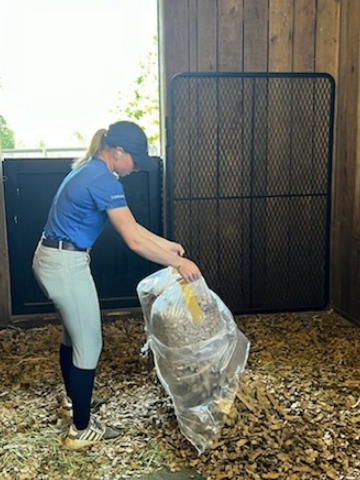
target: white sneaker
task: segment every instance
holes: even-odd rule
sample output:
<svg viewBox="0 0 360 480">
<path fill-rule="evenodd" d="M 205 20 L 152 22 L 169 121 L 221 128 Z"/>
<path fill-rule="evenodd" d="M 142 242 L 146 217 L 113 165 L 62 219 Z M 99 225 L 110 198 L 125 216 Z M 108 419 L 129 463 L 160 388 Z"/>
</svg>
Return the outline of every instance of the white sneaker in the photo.
<svg viewBox="0 0 360 480">
<path fill-rule="evenodd" d="M 79 430 L 72 424 L 69 429 L 68 435 L 64 438 L 63 443 L 67 448 L 75 449 L 79 449 L 87 447 L 98 443 L 104 440 L 114 439 L 120 436 L 120 431 L 111 427 L 104 426 L 98 421 L 92 417 L 91 417 L 87 428 L 83 430 Z"/>
</svg>

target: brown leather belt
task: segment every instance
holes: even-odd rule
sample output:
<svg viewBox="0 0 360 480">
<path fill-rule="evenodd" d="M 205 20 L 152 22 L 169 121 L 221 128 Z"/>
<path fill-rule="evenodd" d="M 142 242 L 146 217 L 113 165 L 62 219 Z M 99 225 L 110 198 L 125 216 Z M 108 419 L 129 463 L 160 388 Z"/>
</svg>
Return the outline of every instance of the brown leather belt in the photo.
<svg viewBox="0 0 360 480">
<path fill-rule="evenodd" d="M 80 248 L 69 242 L 58 240 L 49 239 L 43 238 L 41 242 L 44 246 L 61 250 L 74 251 L 76 251 L 85 252 L 90 250 L 87 248 Z"/>
</svg>

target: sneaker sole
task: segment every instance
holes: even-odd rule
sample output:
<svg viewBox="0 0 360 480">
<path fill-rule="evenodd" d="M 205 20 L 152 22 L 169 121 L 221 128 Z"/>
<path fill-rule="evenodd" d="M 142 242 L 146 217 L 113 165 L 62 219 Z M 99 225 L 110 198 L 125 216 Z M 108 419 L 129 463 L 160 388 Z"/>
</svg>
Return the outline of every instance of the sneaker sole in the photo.
<svg viewBox="0 0 360 480">
<path fill-rule="evenodd" d="M 74 450 L 78 450 L 93 446 L 94 445 L 98 444 L 104 440 L 92 440 L 94 441 L 88 440 L 84 440 L 72 439 L 68 437 L 67 437 L 63 439 L 63 444 L 66 448 Z"/>
</svg>

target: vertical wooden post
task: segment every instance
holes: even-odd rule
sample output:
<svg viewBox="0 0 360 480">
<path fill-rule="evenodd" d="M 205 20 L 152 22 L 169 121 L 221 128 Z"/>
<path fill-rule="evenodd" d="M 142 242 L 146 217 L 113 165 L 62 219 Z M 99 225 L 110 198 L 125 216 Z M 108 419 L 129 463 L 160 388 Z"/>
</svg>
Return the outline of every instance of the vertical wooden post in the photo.
<svg viewBox="0 0 360 480">
<path fill-rule="evenodd" d="M 336 0 L 318 0 L 318 6 L 316 36 L 315 70 L 318 72 L 326 72 L 332 75 L 337 83 L 339 71 L 340 28 L 341 10 L 341 3 Z M 334 239 L 335 211 L 335 200 L 334 193 L 332 193 L 331 218 L 331 234 L 330 257 L 330 303 L 333 304 L 333 273 L 334 257 L 336 253 Z M 336 150 L 336 138 L 338 109 L 337 105 L 338 101 L 338 94 L 336 91 L 335 98 L 335 110 L 334 127 L 333 150 L 333 172 L 335 171 L 337 159 L 335 154 Z M 335 174 L 333 173 L 332 178 L 332 192 L 335 192 Z M 319 124 L 317 128 L 321 128 L 322 119 L 319 119 Z"/>
<path fill-rule="evenodd" d="M 332 278 L 333 296 L 333 304 L 336 311 L 360 323 L 360 307 L 359 294 L 360 278 L 359 274 L 360 266 L 359 230 L 357 226 L 359 222 L 359 212 L 356 207 L 360 204 L 357 198 L 359 190 L 358 182 L 359 172 L 359 112 L 360 86 L 359 82 L 360 62 L 360 36 L 359 32 L 360 18 L 360 7 L 359 2 L 352 0 L 341 1 L 341 18 L 338 91 L 338 98 L 337 105 L 338 109 L 336 133 L 336 156 L 334 189 L 333 272 Z"/>
<path fill-rule="evenodd" d="M 5 205 L 3 183 L 3 162 L 0 160 L 0 236 L 0 327 L 5 327 L 9 323 L 11 311 L 10 290 L 10 285 L 9 266 L 7 242 L 5 211 Z M 0 146 L 0 158 L 1 159 L 1 144 Z"/>
</svg>

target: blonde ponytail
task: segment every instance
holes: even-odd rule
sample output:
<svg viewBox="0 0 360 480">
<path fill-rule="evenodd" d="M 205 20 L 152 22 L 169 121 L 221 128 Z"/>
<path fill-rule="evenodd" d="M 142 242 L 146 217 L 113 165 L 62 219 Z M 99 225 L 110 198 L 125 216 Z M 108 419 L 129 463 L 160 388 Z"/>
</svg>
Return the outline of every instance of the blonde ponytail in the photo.
<svg viewBox="0 0 360 480">
<path fill-rule="evenodd" d="M 73 161 L 71 168 L 74 169 L 79 167 L 90 160 L 93 156 L 97 155 L 104 149 L 105 145 L 103 139 L 103 135 L 107 133 L 107 129 L 99 129 L 94 135 L 86 152 L 84 156 Z"/>
</svg>

